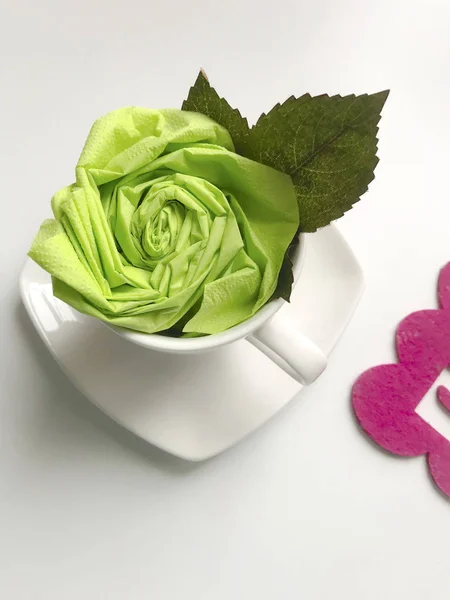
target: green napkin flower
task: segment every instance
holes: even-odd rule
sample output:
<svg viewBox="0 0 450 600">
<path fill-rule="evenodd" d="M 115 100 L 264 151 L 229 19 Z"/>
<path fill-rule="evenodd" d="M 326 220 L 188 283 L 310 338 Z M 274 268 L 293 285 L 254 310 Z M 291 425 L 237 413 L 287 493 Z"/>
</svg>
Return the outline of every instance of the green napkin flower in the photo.
<svg viewBox="0 0 450 600">
<path fill-rule="evenodd" d="M 155 110 L 132 107 L 114 111 L 95 122 L 76 167 L 76 182 L 58 192 L 52 199 L 54 219 L 43 222 L 28 255 L 52 275 L 54 295 L 82 312 L 113 324 L 148 333 L 170 330 L 178 335 L 218 333 L 249 318 L 269 300 L 275 290 L 284 255 L 299 225 L 298 207 L 293 183 L 288 175 L 235 153 L 232 140 L 226 129 L 202 114 L 177 110 Z"/>
</svg>

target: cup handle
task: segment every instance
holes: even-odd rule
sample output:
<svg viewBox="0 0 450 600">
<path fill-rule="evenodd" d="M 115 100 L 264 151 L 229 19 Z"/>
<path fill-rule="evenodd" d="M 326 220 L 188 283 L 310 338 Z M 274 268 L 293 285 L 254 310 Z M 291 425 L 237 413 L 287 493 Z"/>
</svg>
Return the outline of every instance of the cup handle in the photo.
<svg viewBox="0 0 450 600">
<path fill-rule="evenodd" d="M 287 316 L 277 313 L 275 316 L 247 337 L 247 340 L 260 350 L 292 377 L 302 384 L 307 385 L 315 381 L 325 369 L 327 364 L 327 358 L 314 342 L 300 332 Z"/>
</svg>

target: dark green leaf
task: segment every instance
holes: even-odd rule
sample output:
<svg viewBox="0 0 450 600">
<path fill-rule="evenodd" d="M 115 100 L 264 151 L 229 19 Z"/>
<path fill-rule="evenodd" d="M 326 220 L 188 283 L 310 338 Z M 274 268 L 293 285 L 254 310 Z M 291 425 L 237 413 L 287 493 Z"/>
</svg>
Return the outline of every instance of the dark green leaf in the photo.
<svg viewBox="0 0 450 600">
<path fill-rule="evenodd" d="M 289 302 L 292 290 L 294 280 L 293 275 L 293 264 L 292 260 L 299 243 L 299 237 L 301 230 L 300 226 L 294 237 L 285 254 L 278 278 L 277 286 L 271 299 L 281 298 L 280 297 Z"/>
<path fill-rule="evenodd" d="M 378 160 L 376 156 L 378 123 L 381 110 L 389 93 L 385 91 L 373 95 L 349 96 L 323 96 L 312 97 L 308 94 L 298 98 L 291 97 L 285 103 L 276 105 L 267 115 L 263 114 L 251 131 L 245 143 L 245 155 L 291 175 L 299 202 L 300 222 L 304 231 L 312 232 L 340 217 L 358 201 L 374 176 L 373 172 Z"/>
<path fill-rule="evenodd" d="M 194 84 L 190 89 L 187 99 L 183 103 L 182 110 L 201 113 L 209 117 L 227 129 L 230 134 L 235 146 L 236 152 L 240 154 L 244 154 L 243 150 L 249 131 L 247 119 L 243 117 L 237 109 L 233 109 L 225 99 L 221 98 L 209 83 L 207 78 L 203 71 L 201 70 Z"/>
<path fill-rule="evenodd" d="M 247 120 L 211 87 L 202 70 L 181 108 L 205 114 L 228 129 L 238 153 L 289 174 L 293 181 L 299 203 L 301 231 L 312 232 L 340 217 L 356 203 L 367 189 L 374 176 L 374 170 L 378 160 L 376 156 L 378 123 L 381 111 L 389 92 L 385 91 L 370 95 L 333 96 L 323 95 L 315 97 L 306 94 L 298 98 L 292 96 L 282 104 L 278 104 L 267 114 L 261 115 L 256 124 L 250 131 Z M 282 297 L 289 301 L 293 281 L 291 256 L 298 240 L 298 233 L 287 251 L 280 272 L 277 287 L 273 297 Z"/>
</svg>

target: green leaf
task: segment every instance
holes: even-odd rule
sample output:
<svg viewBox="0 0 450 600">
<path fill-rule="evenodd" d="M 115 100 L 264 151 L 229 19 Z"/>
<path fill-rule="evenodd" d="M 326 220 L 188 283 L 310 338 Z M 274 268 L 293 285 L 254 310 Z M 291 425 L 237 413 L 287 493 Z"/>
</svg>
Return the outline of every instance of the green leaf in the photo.
<svg viewBox="0 0 450 600">
<path fill-rule="evenodd" d="M 301 232 L 301 227 L 299 227 L 285 254 L 278 278 L 276 289 L 271 299 L 282 298 L 289 303 L 292 291 L 292 287 L 294 282 L 293 271 L 293 265 L 292 258 L 299 243 L 299 236 Z"/>
<path fill-rule="evenodd" d="M 314 97 L 306 94 L 298 98 L 292 96 L 282 104 L 278 104 L 267 114 L 262 114 L 255 126 L 249 129 L 247 120 L 211 87 L 202 70 L 181 108 L 205 114 L 228 129 L 238 153 L 289 174 L 293 181 L 299 203 L 300 219 L 300 231 L 313 232 L 340 217 L 358 201 L 374 177 L 374 170 L 378 161 L 376 154 L 378 125 L 381 110 L 390 92 L 384 91 L 370 95 L 329 96 L 325 95 Z M 297 234 L 285 255 L 274 296 L 289 300 L 293 281 L 291 255 L 299 238 Z"/>
<path fill-rule="evenodd" d="M 245 141 L 244 155 L 255 160 L 285 172 L 291 175 L 299 202 L 300 220 L 303 231 L 312 232 L 340 217 L 358 201 L 374 177 L 374 170 L 378 160 L 376 156 L 378 124 L 381 110 L 390 92 L 385 91 L 370 95 L 330 96 L 325 95 L 314 97 L 307 94 L 298 98 L 292 97 L 282 104 L 277 104 L 267 115 L 263 113 Z"/>
<path fill-rule="evenodd" d="M 245 155 L 244 149 L 246 140 L 250 130 L 248 124 L 247 119 L 243 117 L 237 109 L 233 109 L 225 99 L 220 97 L 215 90 L 211 87 L 203 70 L 201 70 L 194 84 L 190 89 L 187 99 L 182 103 L 182 110 L 201 113 L 209 117 L 227 129 L 230 134 L 235 146 L 236 152 L 242 155 Z"/>
</svg>

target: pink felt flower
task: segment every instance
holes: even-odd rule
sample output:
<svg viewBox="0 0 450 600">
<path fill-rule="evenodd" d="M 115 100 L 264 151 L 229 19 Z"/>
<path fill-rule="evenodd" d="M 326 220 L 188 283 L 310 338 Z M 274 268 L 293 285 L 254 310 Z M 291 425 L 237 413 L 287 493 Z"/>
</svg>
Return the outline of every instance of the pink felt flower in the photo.
<svg viewBox="0 0 450 600">
<path fill-rule="evenodd" d="M 419 311 L 408 316 L 399 324 L 396 334 L 396 344 L 398 363 L 378 366 L 370 369 L 360 376 L 353 387 L 352 400 L 355 413 L 364 431 L 377 443 L 390 452 L 404 456 L 418 456 L 426 453 L 431 474 L 438 487 L 450 497 L 450 442 L 439 433 L 416 412 L 416 407 L 444 369 L 450 365 L 450 262 L 440 272 L 438 287 L 439 309 Z M 450 393 L 445 387 L 439 386 L 437 393 L 438 400 L 450 411 Z"/>
</svg>

